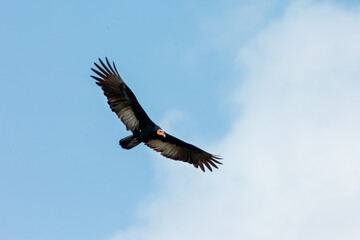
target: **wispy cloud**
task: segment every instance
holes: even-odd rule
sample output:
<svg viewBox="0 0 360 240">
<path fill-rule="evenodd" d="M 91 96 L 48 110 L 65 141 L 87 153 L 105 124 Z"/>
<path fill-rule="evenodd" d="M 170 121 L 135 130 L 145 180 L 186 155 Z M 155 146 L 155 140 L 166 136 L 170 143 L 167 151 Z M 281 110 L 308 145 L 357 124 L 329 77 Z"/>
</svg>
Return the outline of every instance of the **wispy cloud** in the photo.
<svg viewBox="0 0 360 240">
<path fill-rule="evenodd" d="M 291 5 L 280 19 L 270 24 L 248 45 L 242 48 L 238 55 L 239 68 L 246 71 L 246 78 L 236 91 L 237 104 L 244 109 L 243 115 L 234 121 L 233 129 L 212 149 L 224 156 L 224 165 L 216 172 L 203 174 L 184 164 L 166 164 L 157 175 L 161 189 L 139 208 L 138 221 L 131 228 L 117 232 L 110 240 L 147 239 L 159 240 L 166 239 L 322 239 L 358 239 L 360 235 L 360 185 L 360 124 L 360 12 L 342 9 L 331 5 L 308 3 L 304 5 Z"/>
</svg>

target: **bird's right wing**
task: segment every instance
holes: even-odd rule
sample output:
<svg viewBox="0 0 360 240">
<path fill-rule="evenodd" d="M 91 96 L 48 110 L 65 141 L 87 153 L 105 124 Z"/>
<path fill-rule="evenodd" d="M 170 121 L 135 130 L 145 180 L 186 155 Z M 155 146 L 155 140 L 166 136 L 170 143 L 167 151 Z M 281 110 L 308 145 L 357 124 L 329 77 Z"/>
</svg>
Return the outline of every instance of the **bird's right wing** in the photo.
<svg viewBox="0 0 360 240">
<path fill-rule="evenodd" d="M 161 155 L 174 160 L 178 160 L 192 164 L 196 168 L 200 167 L 203 172 L 206 166 L 211 172 L 213 167 L 218 168 L 216 164 L 223 164 L 217 160 L 222 159 L 219 157 L 211 154 L 195 146 L 185 142 L 181 140 L 166 133 L 166 138 L 159 137 L 161 138 L 152 139 L 145 141 L 145 145 L 146 145 L 156 151 L 161 153 Z"/>
<path fill-rule="evenodd" d="M 90 76 L 96 80 L 96 84 L 101 87 L 104 93 L 108 100 L 108 103 L 112 111 L 115 112 L 120 119 L 125 125 L 127 130 L 129 130 L 133 132 L 143 125 L 145 125 L 152 121 L 150 119 L 147 115 L 138 102 L 135 96 L 132 92 L 127 86 L 122 79 L 119 74 L 113 62 L 113 68 L 106 57 L 106 66 L 100 58 L 99 61 L 101 65 L 100 67 L 97 63 L 94 63 L 98 70 L 91 68 L 98 76 Z"/>
</svg>

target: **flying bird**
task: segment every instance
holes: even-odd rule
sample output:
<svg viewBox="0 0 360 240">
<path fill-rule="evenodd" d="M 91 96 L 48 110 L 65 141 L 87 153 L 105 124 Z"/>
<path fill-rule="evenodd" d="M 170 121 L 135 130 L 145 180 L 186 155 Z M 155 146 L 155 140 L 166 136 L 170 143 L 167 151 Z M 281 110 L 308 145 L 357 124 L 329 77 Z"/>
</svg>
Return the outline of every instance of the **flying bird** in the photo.
<svg viewBox="0 0 360 240">
<path fill-rule="evenodd" d="M 218 168 L 216 164 L 222 164 L 219 157 L 202 150 L 195 146 L 185 142 L 167 133 L 152 121 L 141 106 L 133 93 L 120 76 L 113 61 L 112 66 L 106 57 L 106 64 L 99 58 L 100 65 L 94 62 L 97 69 L 90 68 L 98 76 L 90 76 L 96 80 L 96 84 L 101 87 L 112 111 L 116 114 L 126 127 L 126 130 L 131 131 L 131 135 L 120 140 L 121 147 L 125 149 L 130 149 L 136 146 L 142 142 L 147 146 L 160 153 L 164 156 L 171 159 L 186 162 L 200 168 L 205 172 L 205 167 L 212 171 L 212 167 Z"/>
</svg>

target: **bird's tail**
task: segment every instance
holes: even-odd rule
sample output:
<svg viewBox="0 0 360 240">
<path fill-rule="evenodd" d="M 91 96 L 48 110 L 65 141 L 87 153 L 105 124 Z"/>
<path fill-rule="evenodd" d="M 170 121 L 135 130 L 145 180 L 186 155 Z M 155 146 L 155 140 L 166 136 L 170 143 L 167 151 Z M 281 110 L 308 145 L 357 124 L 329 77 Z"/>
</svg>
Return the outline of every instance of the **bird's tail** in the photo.
<svg viewBox="0 0 360 240">
<path fill-rule="evenodd" d="M 127 137 L 120 140 L 120 144 L 122 148 L 126 149 L 130 149 L 136 146 L 140 143 L 133 135 L 131 135 Z"/>
</svg>

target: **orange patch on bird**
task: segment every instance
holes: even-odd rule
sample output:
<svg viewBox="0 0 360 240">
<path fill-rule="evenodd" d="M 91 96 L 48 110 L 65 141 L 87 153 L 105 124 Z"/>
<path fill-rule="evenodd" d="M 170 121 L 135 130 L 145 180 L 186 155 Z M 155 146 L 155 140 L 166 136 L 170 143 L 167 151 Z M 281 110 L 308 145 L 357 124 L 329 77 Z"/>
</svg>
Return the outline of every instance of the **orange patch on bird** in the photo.
<svg viewBox="0 0 360 240">
<path fill-rule="evenodd" d="M 164 137 L 165 138 L 166 137 L 165 133 L 162 129 L 158 129 L 157 132 L 157 134 Z"/>
</svg>

